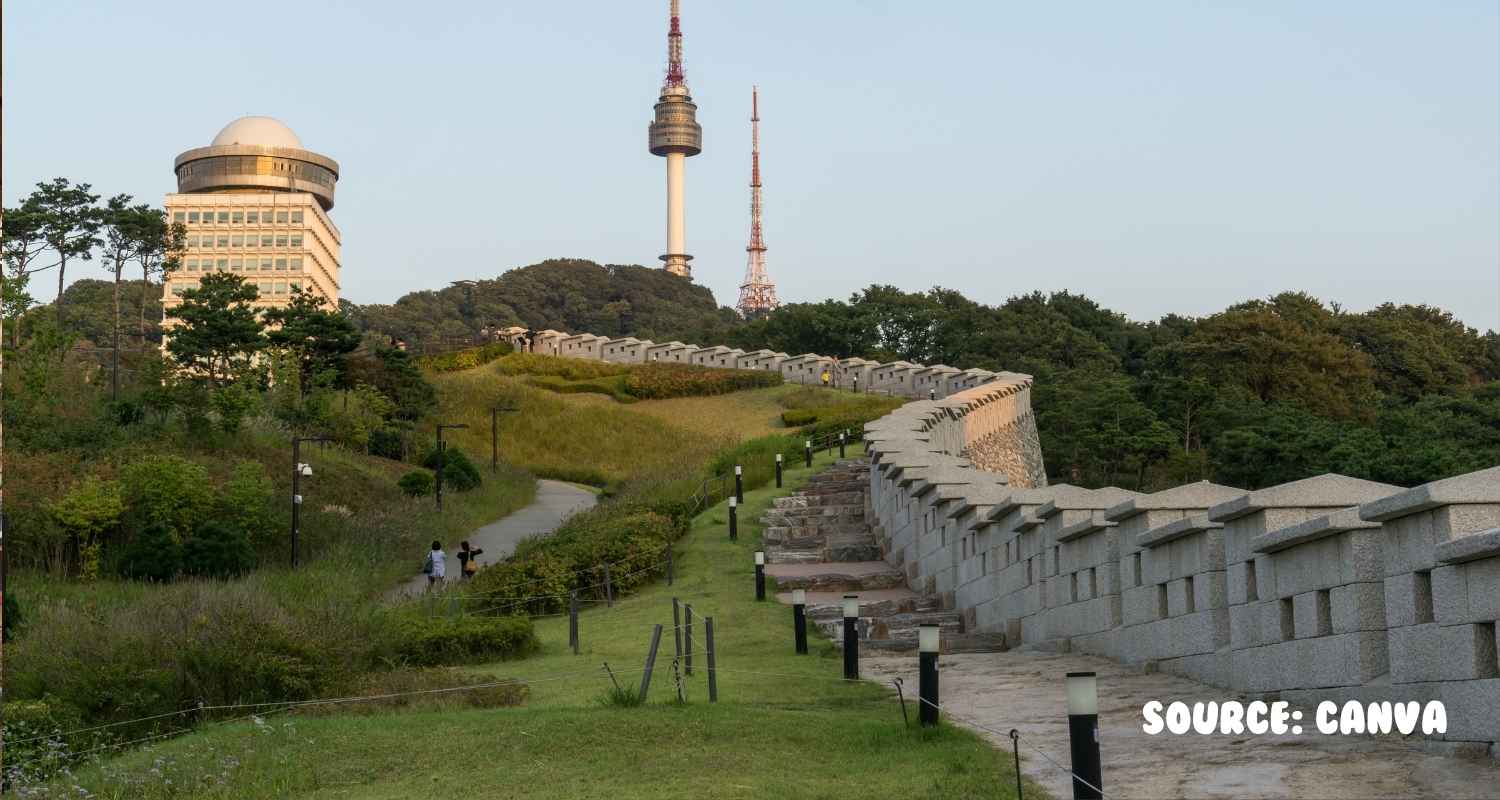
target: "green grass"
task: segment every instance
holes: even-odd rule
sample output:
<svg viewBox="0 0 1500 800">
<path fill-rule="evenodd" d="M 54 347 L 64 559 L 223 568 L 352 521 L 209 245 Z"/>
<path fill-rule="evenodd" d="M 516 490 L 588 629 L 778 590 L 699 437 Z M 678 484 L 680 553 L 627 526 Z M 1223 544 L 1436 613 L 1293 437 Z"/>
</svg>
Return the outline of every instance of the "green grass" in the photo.
<svg viewBox="0 0 1500 800">
<path fill-rule="evenodd" d="M 678 546 L 676 586 L 654 585 L 618 602 L 613 609 L 593 608 L 580 616 L 582 654 L 569 651 L 565 618 L 538 621 L 541 654 L 523 661 L 483 666 L 470 671 L 531 681 L 528 706 L 517 709 L 331 717 L 269 716 L 261 724 L 234 722 L 77 771 L 72 779 L 54 784 L 60 795 L 81 786 L 101 798 L 405 798 L 440 793 L 527 799 L 705 797 L 864 798 L 1013 798 L 1009 757 L 967 732 L 945 725 L 931 731 L 903 727 L 900 708 L 886 686 L 841 681 L 841 661 L 831 643 L 815 637 L 807 657 L 792 654 L 790 609 L 775 602 L 754 602 L 752 555 L 761 530 L 757 519 L 773 498 L 802 484 L 811 470 L 789 470 L 787 488 L 747 492 L 738 542 L 728 542 L 722 505 L 705 510 Z M 720 703 L 707 703 L 705 662 L 695 657 L 695 674 L 684 679 L 686 704 L 676 703 L 672 667 L 671 600 L 674 595 L 715 619 Z M 606 707 L 600 703 L 611 683 L 600 665 L 607 660 L 625 686 L 638 687 L 653 624 L 665 625 L 648 702 L 640 708 Z M 1046 796 L 1029 785 L 1027 797 Z"/>
</svg>

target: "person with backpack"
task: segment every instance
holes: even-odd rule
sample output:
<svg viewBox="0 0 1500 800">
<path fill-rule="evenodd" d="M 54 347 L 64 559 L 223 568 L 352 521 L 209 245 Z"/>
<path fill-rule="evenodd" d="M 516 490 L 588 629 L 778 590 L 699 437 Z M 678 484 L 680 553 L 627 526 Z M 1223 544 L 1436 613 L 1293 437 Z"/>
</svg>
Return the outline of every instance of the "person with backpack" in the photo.
<svg viewBox="0 0 1500 800">
<path fill-rule="evenodd" d="M 423 572 L 428 578 L 428 586 L 430 590 L 445 578 L 445 563 L 446 557 L 440 541 L 434 540 L 423 567 Z"/>
<path fill-rule="evenodd" d="M 456 555 L 461 564 L 461 575 L 463 579 L 471 579 L 478 569 L 478 556 L 485 552 L 480 548 L 471 548 L 468 541 L 463 541 Z"/>
</svg>

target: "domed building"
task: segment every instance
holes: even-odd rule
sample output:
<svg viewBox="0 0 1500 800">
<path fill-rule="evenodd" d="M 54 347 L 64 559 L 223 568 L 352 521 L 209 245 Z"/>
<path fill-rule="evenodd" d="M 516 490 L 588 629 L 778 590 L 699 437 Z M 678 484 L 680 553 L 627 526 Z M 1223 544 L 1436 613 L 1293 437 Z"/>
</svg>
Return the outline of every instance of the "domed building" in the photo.
<svg viewBox="0 0 1500 800">
<path fill-rule="evenodd" d="M 179 302 L 183 290 L 196 287 L 203 274 L 214 272 L 238 273 L 259 289 L 261 307 L 285 306 L 295 288 L 324 297 L 332 308 L 338 306 L 341 235 L 328 215 L 333 207 L 339 166 L 333 159 L 306 149 L 297 135 L 281 121 L 265 116 L 246 116 L 228 123 L 207 146 L 188 150 L 175 159 L 177 193 L 168 194 L 164 205 L 172 221 L 187 226 L 187 246 L 181 266 L 165 280 L 164 304 L 168 310 Z"/>
</svg>

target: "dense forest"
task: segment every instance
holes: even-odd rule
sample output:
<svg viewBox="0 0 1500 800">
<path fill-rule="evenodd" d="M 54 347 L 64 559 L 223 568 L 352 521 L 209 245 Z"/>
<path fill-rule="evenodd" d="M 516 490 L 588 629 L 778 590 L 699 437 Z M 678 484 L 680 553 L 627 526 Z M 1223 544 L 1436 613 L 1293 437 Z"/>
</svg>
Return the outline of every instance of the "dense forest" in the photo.
<svg viewBox="0 0 1500 800">
<path fill-rule="evenodd" d="M 1329 471 L 1408 485 L 1500 463 L 1500 333 L 1481 334 L 1438 308 L 1390 303 L 1359 314 L 1295 291 L 1247 301 L 1200 319 L 1174 315 L 1152 322 L 1134 322 L 1079 294 L 1025 294 L 993 307 L 946 288 L 917 293 L 874 285 L 842 301 L 787 305 L 766 319 L 747 323 L 716 303 L 708 290 L 653 269 L 555 260 L 507 272 L 498 278 L 408 295 L 389 306 L 345 306 L 361 328 L 418 342 L 431 337 L 472 335 L 485 326 L 521 325 L 779 350 L 1005 369 L 1037 376 L 1033 397 L 1050 477 L 1055 481 L 1150 490 L 1203 478 L 1251 489 Z"/>
</svg>

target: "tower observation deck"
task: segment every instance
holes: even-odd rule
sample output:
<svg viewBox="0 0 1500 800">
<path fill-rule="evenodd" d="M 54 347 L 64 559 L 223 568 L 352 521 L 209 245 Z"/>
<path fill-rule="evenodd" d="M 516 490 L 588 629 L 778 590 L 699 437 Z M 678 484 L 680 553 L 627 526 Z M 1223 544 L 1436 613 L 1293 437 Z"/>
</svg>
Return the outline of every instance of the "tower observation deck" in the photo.
<svg viewBox="0 0 1500 800">
<path fill-rule="evenodd" d="M 682 36 L 680 24 L 680 0 L 671 0 L 668 40 L 668 68 L 659 97 L 654 107 L 655 117 L 648 130 L 648 145 L 650 153 L 667 158 L 667 249 L 660 257 L 668 272 L 690 278 L 691 269 L 688 263 L 693 256 L 686 254 L 684 189 L 685 177 L 685 158 L 701 153 L 702 130 L 696 119 L 697 106 L 693 103 L 685 78 L 682 56 Z"/>
</svg>

